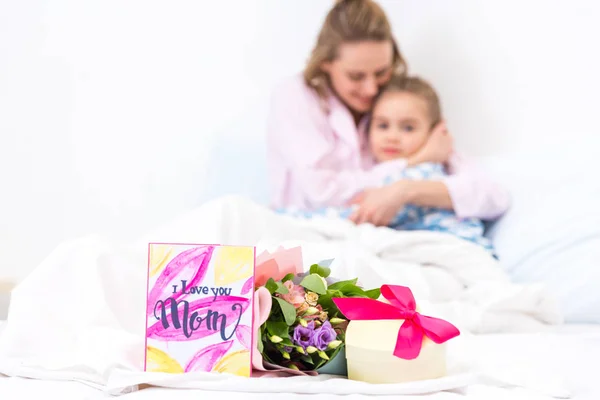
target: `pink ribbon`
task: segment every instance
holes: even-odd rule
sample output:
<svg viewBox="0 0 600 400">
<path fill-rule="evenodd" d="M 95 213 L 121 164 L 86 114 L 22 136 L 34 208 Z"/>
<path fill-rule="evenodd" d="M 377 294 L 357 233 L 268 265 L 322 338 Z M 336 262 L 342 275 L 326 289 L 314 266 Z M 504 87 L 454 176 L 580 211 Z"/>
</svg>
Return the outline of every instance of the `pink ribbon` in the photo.
<svg viewBox="0 0 600 400">
<path fill-rule="evenodd" d="M 455 326 L 444 320 L 422 315 L 416 311 L 416 304 L 413 294 L 408 287 L 392 285 L 383 285 L 380 291 L 384 298 L 388 300 L 390 304 L 368 298 L 334 298 L 333 300 L 343 315 L 350 320 L 388 320 L 405 319 L 399 330 L 394 351 L 396 357 L 409 360 L 417 358 L 420 353 L 424 334 L 434 342 L 440 344 L 459 335 L 459 331 Z"/>
</svg>

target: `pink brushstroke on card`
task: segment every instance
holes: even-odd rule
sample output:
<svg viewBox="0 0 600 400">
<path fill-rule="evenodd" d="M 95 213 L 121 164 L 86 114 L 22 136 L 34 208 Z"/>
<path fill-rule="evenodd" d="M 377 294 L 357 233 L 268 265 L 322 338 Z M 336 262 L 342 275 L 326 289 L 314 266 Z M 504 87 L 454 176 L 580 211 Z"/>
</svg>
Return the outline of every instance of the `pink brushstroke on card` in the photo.
<svg viewBox="0 0 600 400">
<path fill-rule="evenodd" d="M 201 283 L 206 274 L 211 257 L 214 250 L 214 246 L 199 246 L 185 251 L 173 258 L 163 270 L 157 279 L 149 295 L 147 300 L 150 306 L 154 305 L 159 299 L 166 299 L 170 297 L 175 299 L 179 299 L 185 295 L 181 289 L 181 282 L 185 280 L 188 287 L 192 287 Z M 177 285 L 178 290 L 173 291 L 173 285 Z M 148 308 L 149 313 L 153 312 Z"/>
<path fill-rule="evenodd" d="M 212 371 L 214 365 L 227 353 L 233 344 L 233 340 L 224 342 L 208 346 L 199 351 L 190 361 L 185 368 L 185 372 L 201 371 L 208 372 Z"/>
<path fill-rule="evenodd" d="M 244 284 L 241 290 L 241 294 L 244 295 L 245 295 L 251 291 L 254 287 L 254 276 L 250 278 L 244 283 Z"/>
<path fill-rule="evenodd" d="M 249 350 L 251 349 L 252 341 L 252 332 L 250 327 L 246 325 L 239 325 L 236 331 L 236 336 L 238 340 L 242 346 Z"/>
</svg>

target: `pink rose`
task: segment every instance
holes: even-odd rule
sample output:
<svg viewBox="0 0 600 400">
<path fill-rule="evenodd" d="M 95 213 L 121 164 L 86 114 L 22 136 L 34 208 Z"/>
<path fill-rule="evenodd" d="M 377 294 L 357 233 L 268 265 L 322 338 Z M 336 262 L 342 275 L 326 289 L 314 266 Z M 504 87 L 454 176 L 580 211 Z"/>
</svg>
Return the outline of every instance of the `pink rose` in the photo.
<svg viewBox="0 0 600 400">
<path fill-rule="evenodd" d="M 305 292 L 303 287 L 298 285 L 294 285 L 291 281 L 287 281 L 283 283 L 290 293 L 286 294 L 279 294 L 279 297 L 291 304 L 297 309 L 304 304 L 305 300 Z"/>
</svg>

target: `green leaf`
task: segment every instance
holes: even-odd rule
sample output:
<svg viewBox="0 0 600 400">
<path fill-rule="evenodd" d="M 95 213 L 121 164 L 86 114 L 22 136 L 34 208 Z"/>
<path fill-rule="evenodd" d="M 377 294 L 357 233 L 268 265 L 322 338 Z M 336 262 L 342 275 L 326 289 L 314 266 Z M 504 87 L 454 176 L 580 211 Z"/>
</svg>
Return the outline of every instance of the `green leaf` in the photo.
<svg viewBox="0 0 600 400">
<path fill-rule="evenodd" d="M 268 278 L 270 279 L 266 282 L 265 286 L 269 291 L 271 294 L 275 293 L 278 288 L 278 287 L 273 278 Z"/>
<path fill-rule="evenodd" d="M 298 358 L 302 361 L 311 365 L 315 365 L 314 364 L 313 360 L 311 356 L 304 354 L 306 355 L 302 355 Z"/>
<path fill-rule="evenodd" d="M 284 285 L 280 282 L 275 282 L 277 286 L 277 290 L 274 292 L 282 294 L 288 294 L 289 292 L 289 291 L 285 285 Z"/>
<path fill-rule="evenodd" d="M 303 279 L 300 283 L 301 286 L 320 295 L 325 295 L 327 292 L 325 284 L 322 277 L 316 274 L 310 274 Z"/>
<path fill-rule="evenodd" d="M 264 347 L 262 339 L 260 340 L 258 340 L 257 343 L 259 353 L 263 353 L 264 349 Z"/>
<path fill-rule="evenodd" d="M 310 268 L 309 272 L 311 273 L 309 274 L 316 274 L 323 277 L 323 278 L 327 278 L 330 275 L 331 271 L 327 266 L 323 266 L 318 264 L 313 264 Z"/>
<path fill-rule="evenodd" d="M 339 352 L 341 351 L 344 346 L 344 344 L 342 344 L 336 348 L 331 354 L 328 354 L 330 361 L 334 360 L 335 357 L 338 356 Z"/>
<path fill-rule="evenodd" d="M 381 290 L 378 288 L 375 289 L 367 290 L 365 293 L 367 297 L 377 300 L 380 296 L 381 294 Z"/>
<path fill-rule="evenodd" d="M 290 326 L 295 322 L 296 318 L 296 311 L 294 307 L 289 303 L 282 299 L 277 297 L 273 297 L 278 303 L 280 307 L 287 325 Z"/>
<path fill-rule="evenodd" d="M 319 357 L 315 360 L 317 361 L 315 365 L 315 369 L 317 369 L 324 365 L 324 364 L 328 361 Z"/>
<path fill-rule="evenodd" d="M 347 297 L 339 292 L 335 291 L 333 292 L 329 292 L 325 295 L 319 297 L 318 303 L 322 306 L 323 309 L 327 311 L 330 318 L 341 316 L 342 318 L 346 318 L 341 313 L 339 309 L 332 299 L 337 298 L 342 298 Z"/>
<path fill-rule="evenodd" d="M 356 286 L 349 286 L 349 285 L 344 287 L 341 291 L 345 297 L 368 297 L 365 291 L 362 289 Z"/>
<path fill-rule="evenodd" d="M 328 289 L 331 290 L 342 290 L 344 287 L 349 286 L 356 286 L 356 284 L 358 280 L 356 277 L 355 279 L 342 281 L 337 282 L 330 285 L 329 285 Z"/>
<path fill-rule="evenodd" d="M 266 323 L 266 328 L 269 333 L 271 336 L 275 335 L 285 339 L 289 337 L 289 327 L 285 322 L 281 321 L 269 321 L 269 319 Z"/>
<path fill-rule="evenodd" d="M 338 310 L 334 303 L 332 299 L 332 298 L 336 297 L 340 297 L 333 294 L 335 293 L 328 292 L 327 294 L 323 295 L 320 296 L 317 302 L 323 309 L 324 310 L 328 311 L 332 309 Z"/>
<path fill-rule="evenodd" d="M 282 280 L 282 282 L 284 282 L 288 281 L 293 280 L 293 278 L 296 276 L 292 273 L 290 273 L 286 275 Z"/>
<path fill-rule="evenodd" d="M 273 346 L 270 346 L 270 348 L 269 348 L 269 344 L 273 345 L 271 344 L 273 343 L 267 342 L 265 346 L 265 347 L 261 353 L 264 359 L 269 362 L 271 363 L 275 363 L 275 361 L 271 355 L 273 351 Z"/>
</svg>

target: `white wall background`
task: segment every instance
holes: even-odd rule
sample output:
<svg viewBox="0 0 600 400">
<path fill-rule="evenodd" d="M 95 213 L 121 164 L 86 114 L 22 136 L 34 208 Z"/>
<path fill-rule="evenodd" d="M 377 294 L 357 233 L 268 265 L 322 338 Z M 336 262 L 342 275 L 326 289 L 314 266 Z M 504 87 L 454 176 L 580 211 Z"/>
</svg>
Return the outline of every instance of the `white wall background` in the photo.
<svg viewBox="0 0 600 400">
<path fill-rule="evenodd" d="M 224 0 L 156 1 L 0 0 L 0 278 L 23 279 L 60 241 L 94 231 L 126 238 L 140 233 L 218 193 L 233 190 L 238 179 L 243 190 L 249 190 L 262 172 L 264 152 L 261 146 L 268 93 L 274 81 L 301 69 L 331 0 Z M 569 152 L 581 144 L 598 146 L 598 94 L 600 90 L 600 56 L 597 51 L 600 34 L 600 3 L 592 0 L 563 1 L 381 0 L 391 19 L 401 47 L 413 71 L 432 81 L 439 90 L 450 126 L 462 151 L 475 155 L 535 150 L 554 140 Z M 231 164 L 241 168 L 237 177 Z"/>
</svg>

